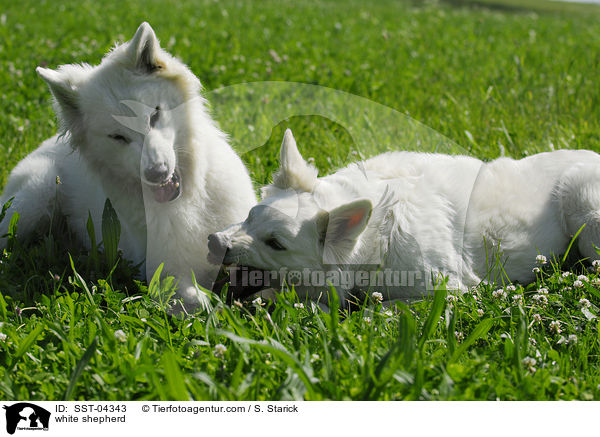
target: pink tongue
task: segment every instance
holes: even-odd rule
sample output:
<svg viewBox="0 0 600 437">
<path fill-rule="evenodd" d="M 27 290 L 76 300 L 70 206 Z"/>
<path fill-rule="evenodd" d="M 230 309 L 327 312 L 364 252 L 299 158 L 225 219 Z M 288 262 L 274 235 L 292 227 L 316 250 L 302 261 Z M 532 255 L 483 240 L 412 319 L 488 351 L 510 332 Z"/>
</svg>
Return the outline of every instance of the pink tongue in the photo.
<svg viewBox="0 0 600 437">
<path fill-rule="evenodd" d="M 154 187 L 152 190 L 154 195 L 155 200 L 160 203 L 164 203 L 169 201 L 175 196 L 177 189 L 172 181 L 163 186 Z"/>
</svg>

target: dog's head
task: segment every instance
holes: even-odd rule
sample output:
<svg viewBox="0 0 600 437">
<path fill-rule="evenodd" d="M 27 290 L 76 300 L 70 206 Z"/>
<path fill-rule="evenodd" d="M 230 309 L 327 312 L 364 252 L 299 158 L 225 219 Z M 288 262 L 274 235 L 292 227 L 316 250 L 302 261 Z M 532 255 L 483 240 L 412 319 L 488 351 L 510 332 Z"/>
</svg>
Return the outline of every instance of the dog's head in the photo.
<svg viewBox="0 0 600 437">
<path fill-rule="evenodd" d="M 325 270 L 327 265 L 342 263 L 353 248 L 368 222 L 372 209 L 372 203 L 366 199 L 353 200 L 331 208 L 322 208 L 324 198 L 328 187 L 320 186 L 317 194 L 316 185 L 327 182 L 317 180 L 317 170 L 304 161 L 297 148 L 292 133 L 287 130 L 281 148 L 280 167 L 274 176 L 274 184 L 263 189 L 264 199 L 249 212 L 248 218 L 242 223 L 236 224 L 209 236 L 209 262 L 226 265 L 239 264 L 262 270 Z"/>
<path fill-rule="evenodd" d="M 182 174 L 178 155 L 189 140 L 190 101 L 200 102 L 200 111 L 204 110 L 199 93 L 201 86 L 199 81 L 184 65 L 161 48 L 153 30 L 148 23 L 143 23 L 130 41 L 114 48 L 103 60 L 100 65 L 93 67 L 86 64 L 76 64 L 64 65 L 55 70 L 38 67 L 37 71 L 49 86 L 54 98 L 54 106 L 61 125 L 62 134 L 67 134 L 73 147 L 78 148 L 92 169 L 102 172 L 114 180 L 137 182 L 141 179 L 152 192 L 156 201 L 161 202 L 173 200 L 181 194 Z"/>
</svg>

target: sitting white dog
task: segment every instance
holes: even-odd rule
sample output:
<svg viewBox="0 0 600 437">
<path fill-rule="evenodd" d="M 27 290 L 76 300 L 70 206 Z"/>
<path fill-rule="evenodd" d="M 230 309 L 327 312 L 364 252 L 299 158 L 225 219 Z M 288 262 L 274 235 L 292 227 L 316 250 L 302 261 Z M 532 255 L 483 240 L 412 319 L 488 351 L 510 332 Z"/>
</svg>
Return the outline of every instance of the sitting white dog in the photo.
<svg viewBox="0 0 600 437">
<path fill-rule="evenodd" d="M 294 285 L 299 296 L 316 299 L 332 282 L 343 299 L 351 290 L 380 291 L 386 300 L 422 296 L 442 276 L 446 277 L 450 288 L 463 289 L 485 281 L 498 281 L 504 273 L 510 280 L 528 282 L 535 278 L 532 268 L 539 254 L 547 255 L 564 253 L 573 235 L 585 224 L 577 244 L 582 255 L 596 259 L 595 244 L 600 243 L 600 155 L 584 150 L 543 153 L 520 160 L 501 158 L 489 163 L 469 157 L 407 152 L 389 152 L 347 167 L 329 176 L 317 179 L 317 170 L 306 163 L 298 151 L 292 133 L 287 130 L 282 144 L 279 170 L 274 176 L 274 184 L 263 189 L 263 200 L 251 210 L 246 221 L 209 236 L 210 260 L 228 265 L 236 264 L 255 270 L 286 273 L 288 284 Z"/>
<path fill-rule="evenodd" d="M 200 93 L 201 84 L 185 65 L 162 49 L 150 25 L 143 22 L 131 41 L 116 47 L 95 67 L 84 64 L 63 65 L 56 70 L 38 68 L 37 72 L 47 82 L 54 97 L 55 107 L 61 126 L 61 135 L 50 138 L 18 164 L 11 173 L 1 199 L 2 203 L 14 197 L 8 216 L 0 225 L 0 237 L 8 231 L 9 219 L 13 211 L 19 212 L 18 236 L 26 236 L 44 228 L 56 208 L 66 216 L 68 226 L 82 244 L 90 246 L 86 226 L 89 210 L 96 229 L 101 229 L 103 206 L 109 197 L 122 226 L 120 247 L 125 257 L 137 263 L 144 262 L 148 280 L 161 262 L 165 264 L 164 272 L 174 275 L 179 281 L 178 294 L 190 309 L 207 303 L 207 298 L 193 284 L 192 271 L 200 285 L 211 288 L 219 269 L 205 261 L 208 251 L 204 243 L 208 235 L 228 224 L 242 220 L 256 201 L 248 171 L 209 115 Z M 6 245 L 6 239 L 0 238 L 0 250 Z"/>
</svg>

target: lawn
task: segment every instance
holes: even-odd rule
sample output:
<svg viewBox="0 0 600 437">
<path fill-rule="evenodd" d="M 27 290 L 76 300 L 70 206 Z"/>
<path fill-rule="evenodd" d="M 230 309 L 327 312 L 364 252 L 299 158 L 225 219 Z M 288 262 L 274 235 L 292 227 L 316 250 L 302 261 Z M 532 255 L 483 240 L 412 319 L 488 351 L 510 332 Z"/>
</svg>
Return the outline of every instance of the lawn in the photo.
<svg viewBox="0 0 600 437">
<path fill-rule="evenodd" d="M 537 0 L 418 2 L 250 1 L 135 2 L 95 1 L 60 2 L 24 0 L 3 5 L 0 15 L 0 90 L 4 116 L 0 118 L 0 186 L 16 163 L 57 129 L 46 86 L 34 68 L 84 61 L 95 65 L 114 42 L 128 40 L 142 21 L 150 22 L 165 48 L 183 60 L 202 81 L 219 122 L 246 163 L 257 186 L 266 183 L 277 164 L 277 152 L 285 128 L 292 127 L 303 156 L 313 158 L 323 176 L 358 156 L 369 156 L 381 150 L 414 147 L 415 131 L 444 142 L 441 150 L 465 153 L 487 160 L 504 155 L 517 158 L 560 148 L 600 150 L 600 7 L 558 4 Z M 277 301 L 227 306 L 214 296 L 214 311 L 181 319 L 168 316 L 162 301 L 170 292 L 169 282 L 144 284 L 135 279 L 135 267 L 121 259 L 114 269 L 102 252 L 82 253 L 65 237 L 60 224 L 41 241 L 24 246 L 14 240 L 0 261 L 0 399 L 43 400 L 76 399 L 158 399 L 245 400 L 249 399 L 516 400 L 600 399 L 600 275 L 572 256 L 546 260 L 534 284 L 482 286 L 465 296 L 448 295 L 443 288 L 426 300 L 384 308 L 375 299 L 367 300 L 353 313 L 338 310 L 334 292 L 329 314 L 287 292 Z M 341 101 L 363 102 L 369 113 L 354 125 L 352 113 L 338 120 L 301 111 L 278 114 L 273 105 L 285 83 L 268 85 L 266 94 L 247 92 L 262 89 L 260 84 L 238 88 L 233 85 L 258 81 L 298 82 L 343 91 Z M 362 136 L 367 124 L 373 132 Z"/>
</svg>

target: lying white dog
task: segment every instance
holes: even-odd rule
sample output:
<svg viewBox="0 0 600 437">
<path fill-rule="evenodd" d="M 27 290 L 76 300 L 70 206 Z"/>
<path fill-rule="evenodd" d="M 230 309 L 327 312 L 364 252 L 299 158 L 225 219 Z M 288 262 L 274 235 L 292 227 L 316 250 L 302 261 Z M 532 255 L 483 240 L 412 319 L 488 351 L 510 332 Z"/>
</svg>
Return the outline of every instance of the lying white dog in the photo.
<svg viewBox="0 0 600 437">
<path fill-rule="evenodd" d="M 274 184 L 263 189 L 263 200 L 251 210 L 246 221 L 209 236 L 211 262 L 247 266 L 234 272 L 236 286 L 257 270 L 287 275 L 287 283 L 294 285 L 300 296 L 316 299 L 330 281 L 344 298 L 353 289 L 382 292 L 386 299 L 417 297 L 430 290 L 435 280 L 446 276 L 451 288 L 459 289 L 497 280 L 505 273 L 509 280 L 527 282 L 535 278 L 532 268 L 538 254 L 550 255 L 564 253 L 572 236 L 585 224 L 578 243 L 581 254 L 596 259 L 595 244 L 600 244 L 600 156 L 590 151 L 560 151 L 539 154 L 520 160 L 501 158 L 487 164 L 471 157 L 407 152 L 390 152 L 347 167 L 330 176 L 317 179 L 317 170 L 306 163 L 298 151 L 292 135 L 288 129 L 282 144 L 279 170 L 274 176 Z M 269 285 L 268 272 L 264 285 Z"/>
<path fill-rule="evenodd" d="M 66 217 L 69 228 L 83 244 L 89 244 L 86 223 L 89 210 L 96 229 L 100 229 L 104 202 L 109 197 L 120 220 L 122 231 L 120 245 L 125 257 L 137 263 L 145 260 L 146 275 L 150 277 L 161 262 L 165 262 L 165 271 L 176 276 L 179 281 L 178 294 L 190 308 L 205 302 L 205 296 L 193 285 L 192 270 L 200 286 L 210 288 L 218 270 L 206 261 L 208 251 L 205 242 L 208 234 L 243 219 L 256 200 L 247 170 L 210 117 L 200 94 L 200 82 L 185 65 L 161 49 L 151 26 L 143 22 L 131 41 L 115 48 L 95 67 L 84 64 L 63 65 L 56 70 L 38 68 L 37 72 L 47 82 L 54 97 L 56 110 L 61 126 L 61 135 L 50 138 L 15 167 L 8 180 L 1 202 L 15 197 L 8 215 L 1 225 L 0 235 L 6 234 L 11 211 L 20 212 L 19 235 L 26 236 L 40 229 L 41 222 L 47 222 L 56 206 Z M 0 249 L 6 245 L 6 239 L 0 239 Z"/>
</svg>

